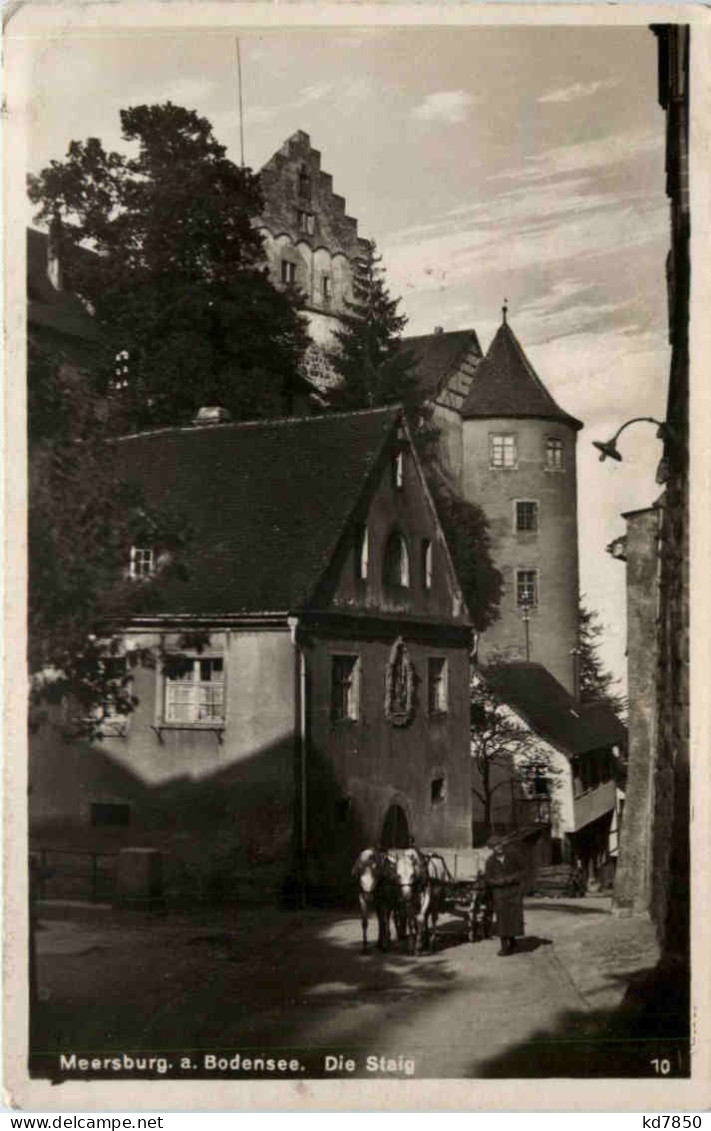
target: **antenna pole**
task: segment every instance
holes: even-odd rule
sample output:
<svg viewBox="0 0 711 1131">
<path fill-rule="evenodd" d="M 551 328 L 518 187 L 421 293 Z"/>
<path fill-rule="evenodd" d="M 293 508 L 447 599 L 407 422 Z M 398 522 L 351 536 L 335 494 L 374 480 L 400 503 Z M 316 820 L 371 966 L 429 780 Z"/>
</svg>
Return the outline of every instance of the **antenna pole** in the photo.
<svg viewBox="0 0 711 1131">
<path fill-rule="evenodd" d="M 242 81 L 242 75 L 240 45 L 240 41 L 238 37 L 236 39 L 236 46 L 238 81 L 239 109 L 240 137 L 240 145 L 241 165 L 243 168 L 245 163 L 244 152 L 244 125 L 243 104 Z"/>
</svg>

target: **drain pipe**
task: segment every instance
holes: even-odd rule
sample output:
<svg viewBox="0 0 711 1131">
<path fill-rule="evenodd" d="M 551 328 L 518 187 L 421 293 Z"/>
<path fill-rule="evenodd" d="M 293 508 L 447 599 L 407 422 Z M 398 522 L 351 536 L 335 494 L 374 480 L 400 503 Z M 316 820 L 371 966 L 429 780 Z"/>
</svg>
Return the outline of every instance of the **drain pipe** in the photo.
<svg viewBox="0 0 711 1131">
<path fill-rule="evenodd" d="M 307 752 L 307 679 L 306 656 L 304 649 L 298 639 L 299 617 L 288 617 L 288 623 L 296 655 L 296 720 L 298 774 L 300 807 L 299 818 L 299 901 L 302 908 L 306 906 L 307 865 L 307 842 L 308 812 L 306 760 Z"/>
</svg>

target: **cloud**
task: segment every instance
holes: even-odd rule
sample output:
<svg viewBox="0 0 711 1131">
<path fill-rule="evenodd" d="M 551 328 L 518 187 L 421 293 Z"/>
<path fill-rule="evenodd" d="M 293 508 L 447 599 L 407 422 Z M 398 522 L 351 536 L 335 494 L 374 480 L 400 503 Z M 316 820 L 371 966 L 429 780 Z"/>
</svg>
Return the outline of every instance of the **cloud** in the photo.
<svg viewBox="0 0 711 1131">
<path fill-rule="evenodd" d="M 663 131 L 619 134 L 574 143 L 542 151 L 526 158 L 524 165 L 492 175 L 489 179 L 523 181 L 546 180 L 556 175 L 588 172 L 623 162 L 628 162 L 646 154 L 662 150 L 664 144 Z"/>
<path fill-rule="evenodd" d="M 133 94 L 128 98 L 125 92 L 113 99 L 114 104 L 122 106 L 130 105 L 155 104 L 161 104 L 170 101 L 176 105 L 192 109 L 199 103 L 204 101 L 214 95 L 219 90 L 215 80 L 204 78 L 191 78 L 185 77 L 162 85 L 158 88 L 147 88 L 143 93 Z"/>
<path fill-rule="evenodd" d="M 451 91 L 442 91 L 427 95 L 423 102 L 412 111 L 412 117 L 419 120 L 428 121 L 440 121 L 449 124 L 455 124 L 465 120 L 469 110 L 475 100 L 473 96 L 464 90 L 455 90 Z"/>
<path fill-rule="evenodd" d="M 619 85 L 620 80 L 600 80 L 587 83 L 576 83 L 564 88 L 558 88 L 548 92 L 538 98 L 538 103 L 566 103 L 590 96 L 604 89 L 610 89 Z"/>
</svg>

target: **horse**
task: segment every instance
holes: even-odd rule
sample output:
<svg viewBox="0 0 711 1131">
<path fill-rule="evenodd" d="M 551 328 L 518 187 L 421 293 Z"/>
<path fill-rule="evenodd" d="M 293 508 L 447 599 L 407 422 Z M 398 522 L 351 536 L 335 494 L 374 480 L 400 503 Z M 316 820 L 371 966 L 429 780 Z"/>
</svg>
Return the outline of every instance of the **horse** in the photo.
<svg viewBox="0 0 711 1131">
<path fill-rule="evenodd" d="M 378 947 L 382 950 L 388 949 L 390 944 L 390 933 L 389 924 L 391 915 L 399 913 L 399 891 L 394 864 L 389 855 L 380 849 L 368 848 L 360 853 L 352 869 L 352 876 L 357 880 L 362 934 L 362 954 L 367 953 L 367 937 L 370 912 L 375 911 L 378 921 Z M 402 929 L 398 922 L 398 935 Z"/>
</svg>

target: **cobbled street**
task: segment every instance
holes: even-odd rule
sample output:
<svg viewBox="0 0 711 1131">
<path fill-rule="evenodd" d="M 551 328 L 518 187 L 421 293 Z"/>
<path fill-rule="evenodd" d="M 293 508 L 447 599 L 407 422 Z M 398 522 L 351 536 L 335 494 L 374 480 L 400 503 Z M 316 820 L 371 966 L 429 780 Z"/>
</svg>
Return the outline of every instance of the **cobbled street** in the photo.
<svg viewBox="0 0 711 1131">
<path fill-rule="evenodd" d="M 37 938 L 39 998 L 35 1064 L 53 1072 L 61 1053 L 91 1055 L 158 1053 L 168 1058 L 168 1074 L 177 1074 L 181 1056 L 189 1058 L 196 1074 L 210 1076 L 207 1057 L 257 1056 L 296 1057 L 305 1076 L 368 1076 L 465 1077 L 652 1074 L 648 1063 L 652 1056 L 678 1056 L 673 1046 L 631 1039 L 622 1004 L 626 994 L 656 963 L 657 951 L 651 926 L 643 920 L 612 917 L 609 898 L 591 897 L 577 900 L 529 900 L 526 904 L 526 937 L 519 952 L 508 958 L 497 957 L 498 940 L 468 943 L 460 919 L 443 919 L 437 953 L 413 957 L 396 947 L 384 955 L 372 944 L 366 956 L 360 953 L 360 926 L 356 914 L 318 910 L 302 912 L 250 907 L 198 914 L 150 916 L 109 911 L 85 919 L 41 917 Z M 671 1026 L 659 1018 L 659 1030 L 668 1033 Z"/>
</svg>

